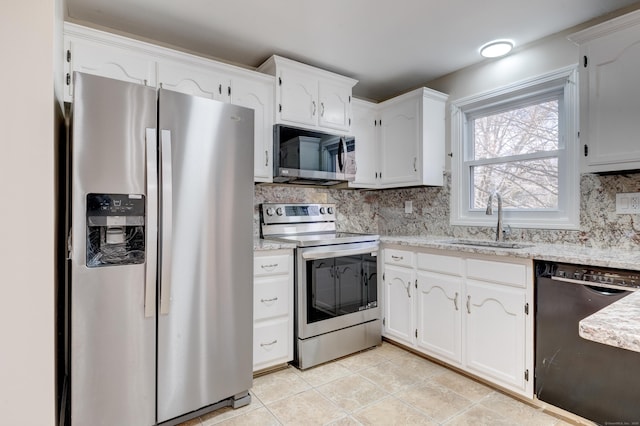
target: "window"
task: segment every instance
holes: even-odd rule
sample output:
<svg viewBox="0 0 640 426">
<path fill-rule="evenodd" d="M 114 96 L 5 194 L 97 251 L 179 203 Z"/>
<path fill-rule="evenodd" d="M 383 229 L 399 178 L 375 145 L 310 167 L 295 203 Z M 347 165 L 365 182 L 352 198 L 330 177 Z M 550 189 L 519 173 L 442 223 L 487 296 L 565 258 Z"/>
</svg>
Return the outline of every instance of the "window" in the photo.
<svg viewBox="0 0 640 426">
<path fill-rule="evenodd" d="M 460 100 L 453 103 L 452 124 L 452 224 L 484 226 L 494 226 L 497 218 L 485 215 L 489 195 L 498 192 L 502 198 L 505 223 L 514 227 L 535 228 L 578 229 L 579 197 L 577 159 L 577 79 L 575 67 L 560 71 L 485 94 Z"/>
</svg>

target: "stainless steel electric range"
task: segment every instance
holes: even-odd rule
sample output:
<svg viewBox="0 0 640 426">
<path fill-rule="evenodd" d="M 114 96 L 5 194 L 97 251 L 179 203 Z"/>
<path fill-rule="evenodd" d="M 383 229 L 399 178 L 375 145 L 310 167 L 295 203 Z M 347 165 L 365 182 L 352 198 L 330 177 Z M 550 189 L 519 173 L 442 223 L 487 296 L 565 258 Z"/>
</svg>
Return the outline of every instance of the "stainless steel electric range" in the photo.
<svg viewBox="0 0 640 426">
<path fill-rule="evenodd" d="M 381 315 L 378 300 L 377 258 L 380 236 L 371 234 L 344 233 L 336 231 L 336 206 L 332 204 L 269 204 L 260 205 L 261 238 L 296 243 L 295 280 L 295 341 L 294 362 L 299 368 L 304 369 L 365 349 L 381 344 Z"/>
</svg>

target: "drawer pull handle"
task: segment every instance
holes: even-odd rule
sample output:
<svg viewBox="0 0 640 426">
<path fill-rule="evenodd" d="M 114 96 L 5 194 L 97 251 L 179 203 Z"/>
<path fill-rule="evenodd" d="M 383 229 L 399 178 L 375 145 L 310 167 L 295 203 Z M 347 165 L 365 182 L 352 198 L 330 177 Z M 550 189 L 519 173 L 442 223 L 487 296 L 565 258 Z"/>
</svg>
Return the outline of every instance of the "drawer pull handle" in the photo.
<svg viewBox="0 0 640 426">
<path fill-rule="evenodd" d="M 273 302 L 278 300 L 278 297 L 274 297 L 270 299 L 261 299 L 261 302 L 264 303 Z"/>
<path fill-rule="evenodd" d="M 392 255 L 392 257 L 391 255 L 392 259 L 397 261 L 399 260 L 403 260 L 404 258 L 405 257 L 401 256 Z"/>
<path fill-rule="evenodd" d="M 456 291 L 454 298 L 454 302 L 455 310 L 457 311 L 459 310 L 458 305 L 458 294 Z"/>
<path fill-rule="evenodd" d="M 471 299 L 470 295 L 468 295 L 466 305 L 468 314 L 471 314 L 470 307 L 470 297 Z"/>
<path fill-rule="evenodd" d="M 275 269 L 278 265 L 277 263 L 275 264 L 261 265 L 261 268 L 271 270 Z"/>
<path fill-rule="evenodd" d="M 277 339 L 269 343 L 261 343 L 260 346 L 262 347 L 271 346 L 277 343 Z"/>
</svg>

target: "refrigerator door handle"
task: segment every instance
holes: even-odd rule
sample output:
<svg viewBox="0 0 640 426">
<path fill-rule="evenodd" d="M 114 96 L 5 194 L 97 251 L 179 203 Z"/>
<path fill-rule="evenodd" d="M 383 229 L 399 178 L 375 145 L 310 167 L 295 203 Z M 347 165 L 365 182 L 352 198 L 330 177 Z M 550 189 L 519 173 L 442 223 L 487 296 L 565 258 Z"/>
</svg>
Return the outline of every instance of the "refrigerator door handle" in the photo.
<svg viewBox="0 0 640 426">
<path fill-rule="evenodd" d="M 161 258 L 160 299 L 160 314 L 168 314 L 171 290 L 172 220 L 172 166 L 171 143 L 171 132 L 168 130 L 160 130 L 161 152 L 161 183 L 162 191 L 161 195 L 162 213 Z"/>
<path fill-rule="evenodd" d="M 146 180 L 147 207 L 146 214 L 146 260 L 145 283 L 145 304 L 144 313 L 145 317 L 154 317 L 156 310 L 156 302 L 157 256 L 158 252 L 157 243 L 158 213 L 158 205 L 157 140 L 157 133 L 155 128 L 146 128 L 146 169 L 147 173 Z"/>
</svg>

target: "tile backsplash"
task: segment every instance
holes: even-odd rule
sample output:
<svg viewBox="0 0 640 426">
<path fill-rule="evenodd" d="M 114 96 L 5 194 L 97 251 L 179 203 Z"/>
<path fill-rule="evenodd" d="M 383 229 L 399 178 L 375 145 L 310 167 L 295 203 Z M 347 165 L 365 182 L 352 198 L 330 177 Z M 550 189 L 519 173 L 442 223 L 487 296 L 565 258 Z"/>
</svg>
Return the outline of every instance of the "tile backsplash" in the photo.
<svg viewBox="0 0 640 426">
<path fill-rule="evenodd" d="M 256 184 L 254 195 L 254 234 L 259 234 L 258 205 L 263 202 L 327 202 L 338 204 L 338 230 L 354 232 L 374 232 L 383 235 L 416 235 L 492 239 L 495 234 L 495 227 L 451 226 L 449 221 L 451 173 L 445 173 L 445 184 L 441 187 L 421 187 L 385 190 L 347 190 L 285 185 Z M 582 174 L 580 184 L 580 229 L 572 231 L 564 230 L 513 229 L 509 239 L 546 243 L 568 243 L 600 248 L 610 247 L 640 249 L 640 215 L 616 215 L 615 210 L 616 192 L 640 192 L 640 173 L 628 174 L 606 175 Z M 413 213 L 404 213 L 404 200 L 413 200 Z"/>
</svg>

